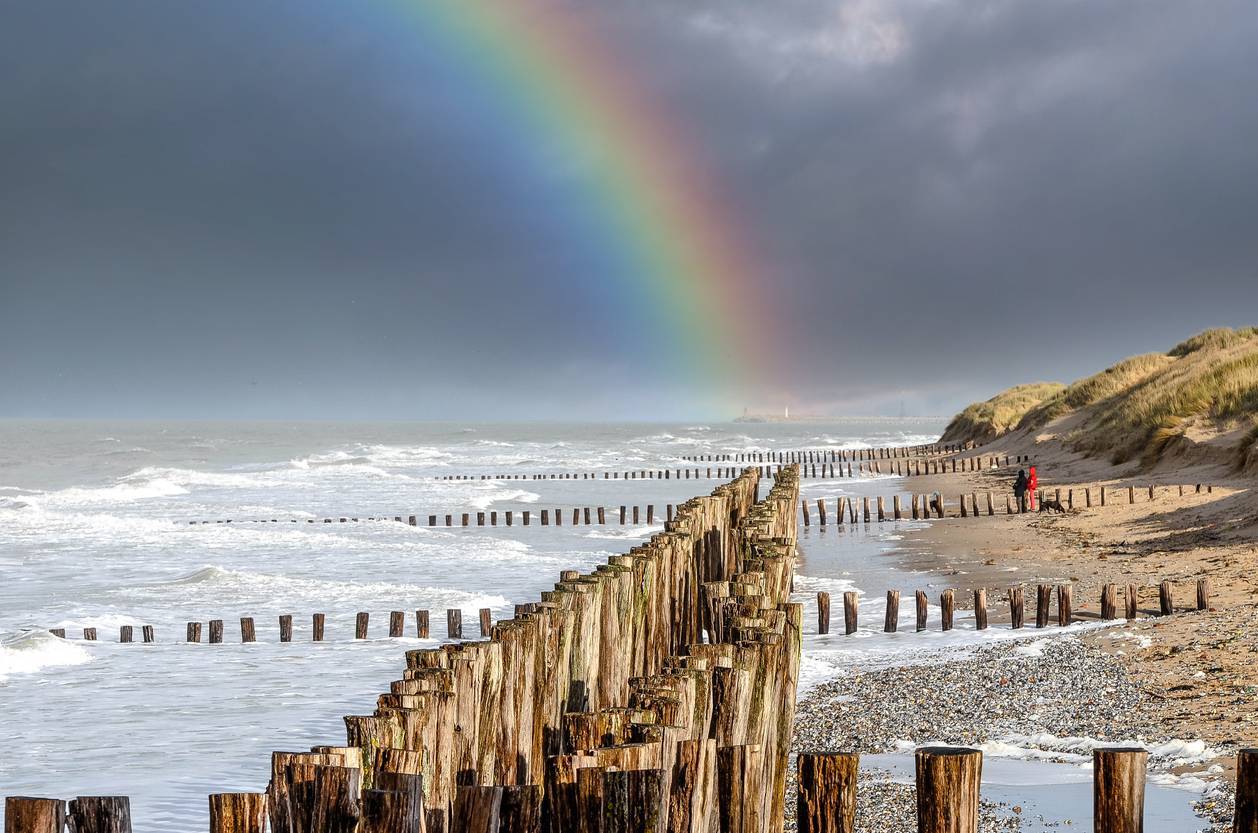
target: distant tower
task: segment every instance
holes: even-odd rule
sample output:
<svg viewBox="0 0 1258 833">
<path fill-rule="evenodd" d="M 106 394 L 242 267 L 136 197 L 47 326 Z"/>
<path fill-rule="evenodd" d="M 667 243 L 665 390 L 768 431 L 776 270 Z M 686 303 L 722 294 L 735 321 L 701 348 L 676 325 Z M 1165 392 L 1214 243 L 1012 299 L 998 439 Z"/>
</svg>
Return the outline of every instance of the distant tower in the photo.
<svg viewBox="0 0 1258 833">
<path fill-rule="evenodd" d="M 787 407 L 784 407 L 784 420 L 789 420 L 789 406 L 785 406 Z"/>
</svg>

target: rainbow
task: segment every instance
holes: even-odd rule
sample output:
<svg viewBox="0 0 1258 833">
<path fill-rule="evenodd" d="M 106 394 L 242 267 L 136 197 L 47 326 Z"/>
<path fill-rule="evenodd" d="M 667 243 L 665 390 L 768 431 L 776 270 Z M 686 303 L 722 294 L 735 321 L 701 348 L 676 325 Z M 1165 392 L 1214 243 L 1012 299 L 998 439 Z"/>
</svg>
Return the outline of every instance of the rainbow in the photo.
<svg viewBox="0 0 1258 833">
<path fill-rule="evenodd" d="M 636 87 L 611 48 L 554 0 L 386 0 L 417 26 L 424 41 L 481 83 L 505 120 L 503 136 L 522 130 L 575 159 L 591 160 L 573 209 L 599 226 L 598 236 L 626 286 L 606 288 L 609 294 L 639 306 L 650 327 L 643 337 L 666 340 L 675 369 L 691 382 L 713 380 L 715 392 L 731 396 L 766 379 L 769 351 L 763 323 L 771 307 L 758 297 L 766 278 L 743 224 L 705 175 L 703 156 L 683 137 L 678 121 Z"/>
</svg>

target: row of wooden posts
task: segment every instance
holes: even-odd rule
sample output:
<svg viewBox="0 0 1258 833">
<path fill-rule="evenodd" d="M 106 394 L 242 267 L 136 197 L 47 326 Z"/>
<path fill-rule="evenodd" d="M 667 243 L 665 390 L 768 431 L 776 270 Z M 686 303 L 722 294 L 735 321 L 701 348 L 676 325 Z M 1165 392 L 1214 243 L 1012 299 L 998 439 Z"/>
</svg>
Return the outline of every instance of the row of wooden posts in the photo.
<svg viewBox="0 0 1258 833">
<path fill-rule="evenodd" d="M 1053 596 L 1057 601 L 1057 625 L 1066 626 L 1075 621 L 1073 602 L 1073 584 L 1039 584 L 1036 589 L 1035 628 L 1044 628 L 1050 624 Z M 1011 629 L 1019 629 L 1024 626 L 1025 606 L 1025 591 L 1023 585 L 1015 585 L 1006 591 Z M 1109 582 L 1101 587 L 1099 620 L 1108 621 L 1118 619 L 1118 585 Z M 857 591 L 845 591 L 842 596 L 845 635 L 852 635 L 858 631 L 859 597 Z M 900 590 L 887 590 L 883 632 L 892 633 L 899 631 Z M 983 630 L 989 627 L 988 597 L 986 588 L 973 590 L 973 610 L 976 630 Z M 953 629 L 956 596 L 952 589 L 944 589 L 940 595 L 940 625 L 944 632 Z M 817 633 L 828 634 L 830 630 L 831 598 L 829 592 L 817 592 Z M 1175 613 L 1173 582 L 1164 579 L 1158 586 L 1159 614 L 1165 616 Z M 1134 621 L 1139 615 L 1139 585 L 1127 584 L 1125 590 L 1125 619 Z M 920 590 L 915 593 L 916 611 L 916 632 L 925 631 L 928 625 L 928 595 Z M 1195 609 L 1202 612 L 1209 609 L 1210 588 L 1208 579 L 1203 578 L 1196 581 Z"/>
<path fill-rule="evenodd" d="M 499 526 L 500 514 L 497 510 L 427 515 L 427 527 L 438 527 L 440 519 L 444 518 L 444 527 Z M 609 514 L 616 519 L 615 507 L 588 506 L 571 508 L 571 525 L 607 525 Z M 618 525 L 645 523 L 652 526 L 656 521 L 655 504 L 648 504 L 644 507 L 620 505 L 618 513 Z M 541 526 L 563 526 L 566 509 L 540 509 L 538 516 Z M 344 516 L 336 518 L 322 518 L 323 524 L 391 521 L 388 516 L 373 516 L 359 517 Z M 280 519 L 230 520 L 191 520 L 188 524 L 279 523 Z M 418 526 L 421 515 L 402 516 L 392 516 L 392 522 Z M 504 510 L 500 516 L 505 526 L 515 526 L 516 514 L 515 510 Z M 531 526 L 534 515 L 532 510 L 521 510 L 518 515 L 522 526 Z M 673 503 L 665 506 L 665 521 L 672 522 L 674 514 Z M 318 523 L 317 519 L 305 519 L 308 524 Z M 298 523 L 298 519 L 289 519 L 289 523 Z"/>
<path fill-rule="evenodd" d="M 968 442 L 961 444 L 942 444 L 903 446 L 892 446 L 857 449 L 816 449 L 737 452 L 682 456 L 682 460 L 697 462 L 772 462 L 788 464 L 803 464 L 826 461 L 830 462 L 890 459 L 952 454 L 977 448 L 978 444 Z"/>
<path fill-rule="evenodd" d="M 977 491 L 967 495 L 958 495 L 955 514 L 948 511 L 948 502 L 940 495 L 910 495 L 909 510 L 911 519 L 993 516 L 997 513 L 992 492 L 985 493 L 985 512 Z M 850 523 L 892 520 L 903 520 L 905 515 L 901 494 L 894 494 L 891 500 L 891 513 L 888 517 L 884 496 L 862 496 L 859 509 L 855 498 L 843 496 L 836 499 L 836 524 L 843 524 L 846 518 Z M 1153 485 L 1138 489 L 1133 485 L 1125 488 L 1117 487 L 1120 494 L 1125 491 L 1128 505 L 1138 503 L 1137 496 L 1147 494 L 1147 502 L 1157 501 L 1160 488 Z M 1076 488 L 1064 489 L 1056 488 L 1052 493 L 1054 501 L 1066 512 L 1076 507 Z M 1163 494 L 1169 494 L 1212 493 L 1214 486 L 1197 484 L 1160 487 Z M 1004 514 L 1018 514 L 1028 511 L 1032 505 L 1029 501 L 1019 504 L 1008 493 L 1005 497 Z M 1097 486 L 1098 505 L 1103 507 L 1113 502 L 1113 487 Z M 826 526 L 829 518 L 825 499 L 817 499 L 815 503 L 819 525 Z M 809 502 L 801 500 L 800 509 L 805 527 L 811 526 L 812 520 Z M 1092 486 L 1081 490 L 1084 507 L 1094 507 Z M 1044 511 L 1047 490 L 1037 490 L 1034 507 Z"/>
<path fill-rule="evenodd" d="M 213 619 L 204 630 L 202 622 L 187 622 L 186 627 L 186 643 L 200 643 L 204 632 L 208 637 L 208 644 L 221 644 L 224 640 L 224 620 Z M 463 639 L 464 635 L 462 608 L 451 608 L 446 610 L 446 634 L 448 639 Z M 389 637 L 400 638 L 406 635 L 406 611 L 391 611 L 389 617 Z M 414 611 L 416 638 L 430 639 L 430 612 L 422 609 Z M 240 622 L 240 642 L 245 643 L 257 642 L 257 632 L 254 617 L 241 617 Z M 278 617 L 279 641 L 284 643 L 293 642 L 293 615 L 285 614 Z M 326 620 L 325 613 L 314 613 L 311 624 L 311 641 L 317 642 L 324 641 Z M 368 638 L 370 612 L 361 611 L 356 614 L 354 639 L 363 640 Z M 492 608 L 479 608 L 478 615 L 480 637 L 489 637 L 493 625 Z M 136 626 L 123 624 L 119 629 L 119 643 L 131 643 L 135 641 Z M 156 639 L 154 625 L 141 625 L 140 633 L 143 643 L 154 643 Z M 84 640 L 97 641 L 97 627 L 85 627 L 82 632 Z M 533 604 L 515 605 L 516 616 L 532 611 Z M 66 628 L 53 628 L 48 631 L 59 638 L 66 638 Z"/>
<path fill-rule="evenodd" d="M 801 479 L 830 479 L 871 475 L 921 476 L 989 470 L 1019 464 L 1025 460 L 1021 455 L 1012 459 L 1006 454 L 1002 462 L 999 456 L 982 456 L 936 460 L 907 460 L 893 459 L 882 461 L 876 459 L 867 462 L 842 460 L 799 463 Z M 582 472 L 514 474 L 444 475 L 436 479 L 444 481 L 553 480 L 610 480 L 729 479 L 737 476 L 742 468 L 727 466 L 708 467 L 704 468 L 653 469 L 607 472 Z M 772 471 L 790 463 L 775 463 L 760 466 L 762 476 L 768 477 Z"/>
<path fill-rule="evenodd" d="M 918 833 L 972 833 L 978 829 L 983 755 L 979 749 L 928 745 L 915 750 L 916 817 Z M 799 833 L 853 833 L 856 829 L 859 754 L 848 752 L 804 752 L 797 755 L 796 826 Z M 376 769 L 376 787 L 351 798 L 347 783 L 320 784 L 316 769 L 313 790 L 317 796 L 329 792 L 342 802 L 356 797 L 357 819 L 338 827 L 329 824 L 352 814 L 325 813 L 311 833 L 418 833 L 424 830 L 422 777 Z M 1139 833 L 1143 831 L 1148 750 L 1136 747 L 1104 747 L 1093 750 L 1093 830 L 1097 833 Z M 50 798 L 7 797 L 5 803 L 6 833 L 63 833 L 69 820 L 73 833 L 132 833 L 129 799 L 121 796 L 97 796 L 64 801 Z M 599 809 L 598 826 L 569 828 L 631 833 L 663 833 L 681 829 L 667 824 L 668 818 L 649 814 L 651 799 L 675 784 L 665 785 L 653 769 L 605 774 L 598 790 L 588 781 L 577 792 L 578 806 L 588 815 Z M 537 785 L 505 787 L 461 787 L 452 831 L 491 830 L 495 833 L 565 833 L 554 826 L 542 826 L 543 791 Z M 266 793 L 228 793 L 209 795 L 209 833 L 265 833 L 269 807 Z M 1258 748 L 1238 750 L 1233 825 L 1234 831 L 1258 830 Z M 721 824 L 721 832 L 756 833 L 754 829 Z"/>
</svg>

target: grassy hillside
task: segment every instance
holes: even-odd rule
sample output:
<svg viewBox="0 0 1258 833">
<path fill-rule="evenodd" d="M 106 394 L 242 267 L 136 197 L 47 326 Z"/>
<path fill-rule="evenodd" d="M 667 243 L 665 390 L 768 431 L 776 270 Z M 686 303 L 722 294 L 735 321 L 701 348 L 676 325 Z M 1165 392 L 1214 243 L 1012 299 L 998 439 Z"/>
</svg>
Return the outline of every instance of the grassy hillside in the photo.
<svg viewBox="0 0 1258 833">
<path fill-rule="evenodd" d="M 1165 354 L 1148 354 L 1129 358 L 1104 371 L 1060 389 L 1025 410 L 1015 428 L 1035 432 L 1063 417 L 1077 415 L 1064 439 L 1073 449 L 1121 463 L 1138 458 L 1150 465 L 1182 441 L 1207 442 L 1240 429 L 1244 438 L 1232 448 L 1238 466 L 1258 466 L 1258 355 L 1258 328 L 1208 330 L 1178 345 Z M 969 425 L 985 408 L 1009 395 L 1015 399 L 1020 388 L 1013 388 L 985 403 L 974 404 L 952 421 Z M 992 418 L 990 425 L 971 426 L 969 430 L 1002 433 L 1001 422 Z"/>
<path fill-rule="evenodd" d="M 941 440 L 945 443 L 961 443 L 969 441 L 980 443 L 988 442 L 1016 427 L 1029 411 L 1047 400 L 1060 394 L 1065 386 L 1055 382 L 1041 382 L 1013 387 L 986 401 L 972 404 L 950 421 Z"/>
</svg>

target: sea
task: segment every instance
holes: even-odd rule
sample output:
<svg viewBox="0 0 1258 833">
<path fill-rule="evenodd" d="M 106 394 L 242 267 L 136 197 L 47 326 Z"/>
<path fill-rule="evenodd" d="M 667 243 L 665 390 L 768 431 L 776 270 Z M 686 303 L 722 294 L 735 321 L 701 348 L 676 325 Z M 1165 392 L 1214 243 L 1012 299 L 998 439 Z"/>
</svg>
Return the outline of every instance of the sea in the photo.
<svg viewBox="0 0 1258 833">
<path fill-rule="evenodd" d="M 738 452 L 851 449 L 920 444 L 938 439 L 943 419 L 683 423 L 685 424 L 0 421 L 0 715 L 3 715 L 6 754 L 0 755 L 0 795 L 130 796 L 136 832 L 193 833 L 207 829 L 207 794 L 265 789 L 271 751 L 344 744 L 343 714 L 365 714 L 400 673 L 406 650 L 444 640 L 446 609 L 461 609 L 466 638 L 478 638 L 477 611 L 510 618 L 514 605 L 539 599 L 565 569 L 588 570 L 662 530 L 667 506 L 709 491 L 721 481 L 706 478 L 707 463 L 688 464 L 684 457 Z M 928 589 L 936 599 L 949 577 L 923 570 L 909 571 L 897 555 L 903 533 L 917 521 L 802 530 L 796 596 L 806 606 L 805 622 L 814 623 L 816 591 L 861 592 L 863 621 L 881 623 L 885 588 L 900 587 L 901 622 L 912 621 L 913 590 Z M 920 661 L 922 654 L 1012 636 L 996 629 L 976 632 L 964 614 L 950 633 L 886 635 L 864 628 L 855 639 L 807 628 L 801 667 L 801 692 L 829 679 L 871 665 L 905 665 Z M 1019 800 L 1038 789 L 1038 808 L 1032 799 L 1024 830 L 1056 830 L 1065 820 L 1090 818 L 1086 767 L 1023 760 L 984 766 L 984 795 Z M 1197 829 L 1189 790 L 1151 785 L 1150 833 Z M 804 496 L 810 501 L 891 493 L 907 489 L 891 475 L 804 481 Z M 603 473 L 700 466 L 701 479 L 603 479 Z M 607 525 L 570 523 L 572 507 L 607 507 Z M 406 636 L 387 635 L 390 611 L 407 611 Z M 419 640 L 414 629 L 414 610 L 430 610 L 432 632 Z M 325 641 L 311 641 L 312 614 L 326 615 Z M 639 523 L 619 524 L 619 506 L 641 506 Z M 241 643 L 241 617 L 253 617 L 258 641 Z M 224 621 L 224 643 L 207 644 L 210 619 Z M 912 756 L 880 756 L 877 765 L 894 773 Z M 280 615 L 292 615 L 295 638 L 280 643 Z M 541 526 L 540 510 L 564 510 L 563 524 Z M 368 639 L 354 639 L 356 615 L 369 612 Z M 204 624 L 200 644 L 185 641 L 187 622 Z M 499 526 L 474 525 L 477 512 L 498 512 Z M 534 479 L 533 474 L 577 474 L 575 479 Z M 134 628 L 134 643 L 120 643 L 120 628 Z M 84 641 L 83 628 L 96 628 L 97 641 Z M 654 505 L 654 523 L 646 524 L 645 505 Z M 152 626 L 153 642 L 144 643 L 142 626 Z"/>
</svg>

